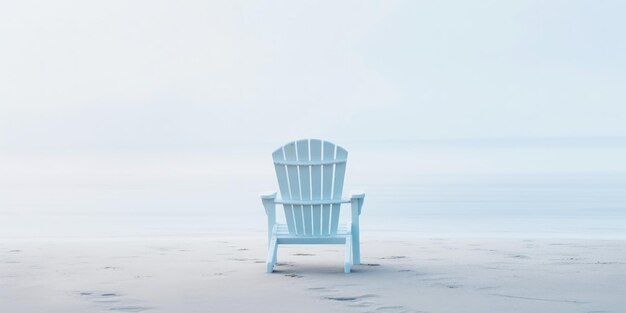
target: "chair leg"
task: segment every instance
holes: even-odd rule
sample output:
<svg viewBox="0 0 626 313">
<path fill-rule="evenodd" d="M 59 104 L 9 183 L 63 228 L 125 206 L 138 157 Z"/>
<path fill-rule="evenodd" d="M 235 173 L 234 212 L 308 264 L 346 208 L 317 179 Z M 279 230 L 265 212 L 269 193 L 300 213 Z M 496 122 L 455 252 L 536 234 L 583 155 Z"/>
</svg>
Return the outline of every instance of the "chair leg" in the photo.
<svg viewBox="0 0 626 313">
<path fill-rule="evenodd" d="M 278 246 L 276 238 L 274 236 L 270 242 L 270 244 L 268 248 L 268 253 L 266 263 L 267 270 L 266 268 L 267 273 L 269 273 L 273 272 L 274 265 L 276 264 L 277 252 Z"/>
<path fill-rule="evenodd" d="M 344 271 L 345 273 L 349 273 L 351 269 L 352 258 L 351 239 L 349 236 L 348 238 L 346 238 L 345 248 L 344 267 Z"/>
<path fill-rule="evenodd" d="M 358 225 L 355 227 L 353 224 L 353 232 L 351 236 L 352 238 L 352 260 L 354 265 L 359 265 L 360 263 L 360 242 Z"/>
<path fill-rule="evenodd" d="M 354 264 L 354 260 L 353 251 L 352 244 L 351 242 L 350 253 L 350 264 L 352 265 L 356 265 Z"/>
<path fill-rule="evenodd" d="M 275 250 L 273 254 L 273 257 L 272 262 L 274 265 L 277 264 L 277 256 L 278 244 L 275 245 Z"/>
</svg>

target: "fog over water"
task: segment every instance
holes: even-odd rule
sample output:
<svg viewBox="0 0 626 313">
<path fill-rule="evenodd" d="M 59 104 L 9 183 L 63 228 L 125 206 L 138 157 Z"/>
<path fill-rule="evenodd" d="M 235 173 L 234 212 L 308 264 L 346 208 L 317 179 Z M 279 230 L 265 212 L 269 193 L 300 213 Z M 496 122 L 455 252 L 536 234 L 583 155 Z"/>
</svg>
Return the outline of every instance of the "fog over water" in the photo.
<svg viewBox="0 0 626 313">
<path fill-rule="evenodd" d="M 367 194 L 363 216 L 363 228 L 372 231 L 396 230 L 418 236 L 458 235 L 463 236 L 548 236 L 616 238 L 626 237 L 626 167 L 626 139 L 593 138 L 589 139 L 521 139 L 459 140 L 338 143 L 349 150 L 345 194 L 351 189 L 365 190 Z M 95 148 L 78 151 L 22 151 L 3 155 L 0 168 L 3 174 L 0 178 L 0 232 L 6 237 L 150 236 L 246 233 L 265 230 L 265 215 L 257 194 L 263 191 L 278 189 L 271 159 L 271 152 L 278 145 L 259 144 L 255 145 L 232 145 L 129 148 L 103 151 Z"/>
</svg>

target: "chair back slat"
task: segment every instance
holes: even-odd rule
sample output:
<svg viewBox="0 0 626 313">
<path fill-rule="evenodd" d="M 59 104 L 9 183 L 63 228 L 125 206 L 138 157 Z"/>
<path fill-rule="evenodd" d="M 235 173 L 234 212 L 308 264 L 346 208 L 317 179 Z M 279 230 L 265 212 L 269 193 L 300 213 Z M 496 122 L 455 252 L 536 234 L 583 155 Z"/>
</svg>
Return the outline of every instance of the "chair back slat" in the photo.
<svg viewBox="0 0 626 313">
<path fill-rule="evenodd" d="M 334 164 L 330 164 L 326 165 L 322 165 L 322 200 L 328 200 L 332 199 L 332 184 L 333 180 Z M 321 219 L 322 227 L 322 235 L 330 235 L 330 219 L 331 205 L 327 204 L 322 205 L 322 215 Z M 335 153 L 335 145 L 329 142 L 324 141 L 323 146 L 323 160 L 330 160 L 334 159 Z"/>
<path fill-rule="evenodd" d="M 283 199 L 291 199 L 291 192 L 290 192 L 286 166 L 280 164 L 274 163 L 276 173 L 279 185 L 280 194 Z M 291 205 L 284 205 L 284 211 L 289 233 L 292 234 L 296 234 L 293 214 L 293 210 Z M 273 153 L 273 161 L 285 161 L 284 150 L 285 148 L 281 147 Z"/>
<path fill-rule="evenodd" d="M 321 165 L 312 165 L 311 168 L 311 196 L 312 200 L 322 200 L 322 169 Z M 321 226 L 321 209 L 322 211 L 321 205 L 312 205 L 313 235 L 321 235 L 322 231 Z M 311 161 L 320 161 L 322 158 L 322 141 L 317 139 L 310 139 L 310 155 Z"/>
<path fill-rule="evenodd" d="M 311 200 L 310 171 L 310 165 L 299 165 L 298 168 L 300 183 L 301 200 Z M 312 205 L 303 205 L 301 206 L 303 221 L 303 227 L 304 235 L 310 236 L 313 235 L 312 216 Z M 305 139 L 306 140 L 300 140 L 296 142 L 298 163 L 299 162 L 307 163 L 306 162 L 310 161 L 309 152 L 309 140 Z"/>
<path fill-rule="evenodd" d="M 286 165 L 288 177 L 290 193 L 290 200 L 301 200 L 300 185 L 298 170 L 298 165 Z M 293 212 L 294 223 L 296 234 L 300 235 L 304 235 L 304 231 L 302 211 L 302 205 L 290 205 Z M 297 155 L 295 142 L 291 142 L 284 147 L 285 157 L 286 161 L 297 161 Z"/>
<path fill-rule="evenodd" d="M 343 186 L 345 174 L 346 164 L 345 162 L 341 163 L 337 163 L 335 167 L 333 185 L 333 193 L 332 200 L 340 200 L 342 195 Z M 331 204 L 331 212 L 330 231 L 331 235 L 337 233 L 337 230 L 340 212 L 340 204 Z M 341 147 L 337 146 L 336 151 L 336 159 L 347 159 L 347 151 Z"/>
</svg>

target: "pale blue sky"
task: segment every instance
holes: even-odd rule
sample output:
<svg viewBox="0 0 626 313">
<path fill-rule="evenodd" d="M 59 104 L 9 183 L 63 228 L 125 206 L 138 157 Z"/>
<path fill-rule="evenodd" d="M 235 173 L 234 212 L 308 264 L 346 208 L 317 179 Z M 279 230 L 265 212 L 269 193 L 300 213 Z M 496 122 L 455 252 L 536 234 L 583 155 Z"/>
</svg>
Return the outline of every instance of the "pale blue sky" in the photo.
<svg viewBox="0 0 626 313">
<path fill-rule="evenodd" d="M 231 141 L 244 143 L 258 141 L 282 142 L 301 137 L 322 137 L 337 141 L 500 137 L 626 136 L 626 18 L 626 2 L 620 1 L 259 1 L 15 1 L 0 4 L 0 145 L 6 148 L 21 145 L 78 145 L 197 144 Z"/>
</svg>

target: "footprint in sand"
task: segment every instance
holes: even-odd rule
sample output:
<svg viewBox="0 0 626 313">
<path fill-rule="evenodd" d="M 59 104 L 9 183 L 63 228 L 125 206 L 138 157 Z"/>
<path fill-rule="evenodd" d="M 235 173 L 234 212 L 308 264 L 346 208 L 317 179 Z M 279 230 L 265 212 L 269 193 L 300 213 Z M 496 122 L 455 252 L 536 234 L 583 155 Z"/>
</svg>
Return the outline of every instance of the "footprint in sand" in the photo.
<svg viewBox="0 0 626 313">
<path fill-rule="evenodd" d="M 230 271 L 225 271 L 209 273 L 204 273 L 199 276 L 203 277 L 207 277 L 224 276 L 224 277 L 228 276 L 229 273 L 235 273 L 238 271 L 232 270 L 228 270 Z"/>
<path fill-rule="evenodd" d="M 295 256 L 315 256 L 315 254 L 301 253 L 298 253 L 294 254 L 291 255 Z"/>
<path fill-rule="evenodd" d="M 373 298 L 377 298 L 379 295 L 369 294 L 357 296 L 345 296 L 325 297 L 325 299 L 330 300 L 349 303 L 347 306 L 357 308 L 364 308 L 369 310 L 363 312 L 370 312 L 393 313 L 426 313 L 422 311 L 418 311 L 407 308 L 403 306 L 383 304 L 372 301 L 369 301 Z"/>
<path fill-rule="evenodd" d="M 295 266 L 291 263 L 282 263 L 278 262 L 280 263 L 276 263 L 276 266 L 283 266 L 291 267 Z"/>
<path fill-rule="evenodd" d="M 260 261 L 259 259 L 251 258 L 231 258 L 228 260 L 239 261 Z"/>
<path fill-rule="evenodd" d="M 339 291 L 337 290 L 332 288 L 322 287 L 311 287 L 307 289 L 309 290 L 322 293 L 327 293 L 325 294 L 332 293 L 336 293 Z"/>
<path fill-rule="evenodd" d="M 322 299 L 346 303 L 345 304 L 349 307 L 366 309 L 362 312 L 400 313 L 427 313 L 422 311 L 413 310 L 405 307 L 376 302 L 371 300 L 377 299 L 379 296 L 375 294 L 362 294 L 364 295 L 348 296 L 341 295 L 331 296 L 324 296 Z M 311 287 L 307 289 L 309 290 L 322 293 L 328 293 L 335 294 L 341 292 L 337 289 L 325 287 Z M 345 287 L 347 285 L 340 285 Z M 354 286 L 351 283 L 350 286 Z"/>
<path fill-rule="evenodd" d="M 309 289 L 307 290 L 318 291 L 324 291 L 326 292 L 331 291 L 331 290 L 331 289 L 324 287 L 311 287 L 306 289 Z M 332 290 L 332 291 L 336 291 L 334 290 Z"/>
<path fill-rule="evenodd" d="M 300 278 L 304 277 L 302 275 L 294 274 L 286 274 L 283 276 L 294 278 Z"/>
<path fill-rule="evenodd" d="M 339 296 L 329 297 L 325 297 L 325 299 L 329 300 L 345 302 L 343 301 L 354 301 L 363 299 L 368 298 L 376 297 L 376 295 L 370 294 L 364 294 L 366 295 L 354 296 Z"/>
<path fill-rule="evenodd" d="M 390 256 L 386 257 L 381 257 L 381 259 L 404 259 L 408 257 L 405 256 Z"/>
<path fill-rule="evenodd" d="M 373 302 L 366 301 L 362 301 L 360 302 L 352 303 L 347 305 L 348 307 L 359 308 L 369 308 L 375 306 L 375 303 Z M 373 312 L 371 311 L 364 311 L 367 312 Z"/>
<path fill-rule="evenodd" d="M 122 307 L 115 307 L 109 308 L 110 311 L 125 312 L 140 312 L 152 309 L 148 307 L 134 306 L 124 306 Z"/>
<path fill-rule="evenodd" d="M 374 267 L 376 266 L 380 266 L 380 264 L 376 263 L 361 263 L 360 265 L 366 266 L 370 266 Z"/>
<path fill-rule="evenodd" d="M 426 313 L 428 312 L 418 310 L 414 310 L 407 308 L 403 306 L 389 305 L 384 305 L 375 308 L 374 311 L 368 311 L 366 312 L 371 312 L 392 313 Z"/>
<path fill-rule="evenodd" d="M 88 298 L 93 303 L 97 305 L 106 307 L 109 311 L 126 312 L 140 312 L 152 309 L 151 307 L 140 306 L 127 299 L 123 299 L 121 295 L 117 293 L 113 292 L 99 292 L 83 291 L 77 293 L 82 297 Z"/>
<path fill-rule="evenodd" d="M 375 309 L 378 312 L 396 312 L 400 309 L 404 309 L 404 307 L 402 306 L 380 306 Z"/>
<path fill-rule="evenodd" d="M 443 286 L 449 289 L 454 289 L 461 288 L 462 286 L 461 284 L 455 283 L 449 283 L 447 284 L 440 284 Z"/>
<path fill-rule="evenodd" d="M 118 298 L 120 295 L 116 293 L 112 292 L 90 292 L 84 291 L 86 292 L 79 292 L 78 294 L 83 297 L 88 297 L 91 301 L 91 302 L 99 304 L 108 304 L 120 302 Z"/>
</svg>

